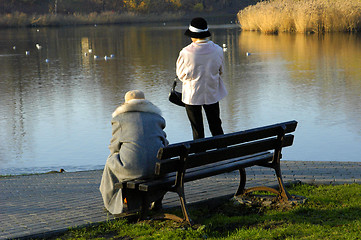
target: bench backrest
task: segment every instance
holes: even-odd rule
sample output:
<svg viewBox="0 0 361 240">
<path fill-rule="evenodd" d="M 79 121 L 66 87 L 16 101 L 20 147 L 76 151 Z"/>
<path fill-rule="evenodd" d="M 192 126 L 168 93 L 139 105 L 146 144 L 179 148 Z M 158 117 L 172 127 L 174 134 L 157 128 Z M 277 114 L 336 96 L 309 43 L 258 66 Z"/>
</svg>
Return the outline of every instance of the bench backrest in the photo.
<svg viewBox="0 0 361 240">
<path fill-rule="evenodd" d="M 291 133 L 295 131 L 297 125 L 297 121 L 289 121 L 268 126 L 232 133 L 207 138 L 199 139 L 192 141 L 188 141 L 170 145 L 159 150 L 158 154 L 158 158 L 160 161 L 156 166 L 156 175 L 163 175 L 169 173 L 178 171 L 181 165 L 186 169 L 192 168 L 204 165 L 237 157 L 240 157 L 272 150 L 274 150 L 275 154 L 273 161 L 279 161 L 280 157 L 280 151 L 282 147 L 292 146 L 294 137 Z"/>
</svg>

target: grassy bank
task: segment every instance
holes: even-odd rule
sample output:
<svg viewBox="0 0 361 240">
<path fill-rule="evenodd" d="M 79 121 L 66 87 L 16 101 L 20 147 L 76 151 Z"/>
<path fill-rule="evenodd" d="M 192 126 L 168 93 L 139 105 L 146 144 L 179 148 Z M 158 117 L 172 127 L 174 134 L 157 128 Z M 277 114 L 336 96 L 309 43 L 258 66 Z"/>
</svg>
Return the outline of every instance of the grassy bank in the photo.
<svg viewBox="0 0 361 240">
<path fill-rule="evenodd" d="M 41 27 L 64 26 L 90 25 L 97 24 L 116 24 L 148 22 L 152 22 L 167 21 L 172 20 L 172 21 L 180 19 L 185 16 L 182 12 L 174 13 L 165 13 L 158 15 L 152 14 L 144 15 L 132 13 L 123 13 L 121 14 L 113 12 L 108 12 L 85 14 L 79 14 L 77 13 L 65 15 L 59 14 L 44 14 L 40 15 L 34 14 L 27 14 L 18 12 L 0 15 L 0 28 L 11 27 Z"/>
<path fill-rule="evenodd" d="M 347 1 L 341 0 L 272 0 L 257 3 L 256 5 L 250 6 L 240 11 L 237 15 L 238 20 L 243 30 L 258 31 L 266 33 L 289 32 L 300 32 L 304 33 L 311 32 L 326 32 L 361 31 L 361 0 L 351 0 Z"/>
<path fill-rule="evenodd" d="M 350 185 L 339 185 L 335 186 L 327 185 L 318 186 L 302 185 L 293 186 L 289 189 L 290 193 L 307 197 L 306 203 L 287 208 L 281 208 L 274 205 L 267 206 L 261 205 L 244 205 L 227 203 L 219 207 L 213 208 L 191 209 L 192 216 L 197 224 L 192 228 L 185 228 L 178 224 L 170 221 L 146 221 L 135 223 L 122 219 L 105 223 L 92 227 L 72 230 L 56 239 L 183 239 L 359 239 L 361 224 L 361 185 L 354 184 Z"/>
</svg>

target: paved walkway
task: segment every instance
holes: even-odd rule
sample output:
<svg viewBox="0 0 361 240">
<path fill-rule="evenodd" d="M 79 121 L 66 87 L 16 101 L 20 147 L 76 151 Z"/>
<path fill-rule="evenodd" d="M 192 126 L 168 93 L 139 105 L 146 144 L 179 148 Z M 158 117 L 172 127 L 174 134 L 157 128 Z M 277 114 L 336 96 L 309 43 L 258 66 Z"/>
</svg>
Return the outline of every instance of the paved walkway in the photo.
<svg viewBox="0 0 361 240">
<path fill-rule="evenodd" d="M 109 220 L 114 218 L 103 210 L 103 205 L 100 193 L 98 189 L 100 183 L 102 170 L 81 172 L 33 175 L 27 176 L 17 176 L 0 178 L 0 239 L 30 238 L 63 231 L 68 228 Z M 294 161 L 282 161 L 282 172 L 285 182 L 300 180 L 307 183 L 326 184 L 361 183 L 361 162 L 316 162 Z M 186 196 L 189 203 L 234 193 L 238 186 L 239 178 L 237 171 L 213 177 L 186 184 Z M 274 174 L 271 170 L 258 167 L 247 168 L 247 187 L 258 185 L 276 185 Z M 164 207 L 178 206 L 178 200 L 176 194 L 168 193 L 163 201 Z"/>
</svg>

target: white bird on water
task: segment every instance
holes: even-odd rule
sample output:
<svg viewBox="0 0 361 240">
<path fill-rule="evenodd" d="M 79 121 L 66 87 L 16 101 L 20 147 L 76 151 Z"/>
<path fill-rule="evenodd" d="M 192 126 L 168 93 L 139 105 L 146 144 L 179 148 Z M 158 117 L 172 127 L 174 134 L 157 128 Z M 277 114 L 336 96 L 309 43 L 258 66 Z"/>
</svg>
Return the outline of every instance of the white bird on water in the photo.
<svg viewBox="0 0 361 240">
<path fill-rule="evenodd" d="M 39 48 L 39 50 L 43 47 L 41 45 L 37 43 L 36 46 L 38 50 Z"/>
<path fill-rule="evenodd" d="M 26 55 L 30 55 L 30 51 L 26 51 L 25 53 Z"/>
</svg>

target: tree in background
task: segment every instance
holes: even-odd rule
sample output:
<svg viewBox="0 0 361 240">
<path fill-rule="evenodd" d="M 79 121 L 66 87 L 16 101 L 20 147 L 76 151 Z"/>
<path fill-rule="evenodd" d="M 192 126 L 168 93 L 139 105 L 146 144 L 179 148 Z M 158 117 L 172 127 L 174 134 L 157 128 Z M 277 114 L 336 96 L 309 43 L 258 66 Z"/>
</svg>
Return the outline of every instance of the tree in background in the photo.
<svg viewBox="0 0 361 240">
<path fill-rule="evenodd" d="M 33 12 L 42 11 L 47 9 L 47 5 L 46 2 L 48 1 L 40 0 L 0 0 L 0 13 L 4 13 L 21 12 L 29 13 Z"/>
<path fill-rule="evenodd" d="M 44 14 L 48 13 L 55 14 L 71 14 L 76 13 L 87 14 L 95 12 L 97 13 L 113 11 L 119 13 L 124 12 L 147 13 L 156 13 L 169 12 L 186 11 L 194 12 L 211 11 L 215 10 L 219 11 L 226 8 L 236 8 L 237 12 L 239 9 L 240 3 L 249 2 L 257 3 L 257 0 L 0 0 L 0 14 L 3 14 L 17 12 L 22 12 L 28 14 Z"/>
</svg>

